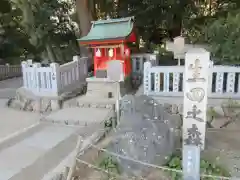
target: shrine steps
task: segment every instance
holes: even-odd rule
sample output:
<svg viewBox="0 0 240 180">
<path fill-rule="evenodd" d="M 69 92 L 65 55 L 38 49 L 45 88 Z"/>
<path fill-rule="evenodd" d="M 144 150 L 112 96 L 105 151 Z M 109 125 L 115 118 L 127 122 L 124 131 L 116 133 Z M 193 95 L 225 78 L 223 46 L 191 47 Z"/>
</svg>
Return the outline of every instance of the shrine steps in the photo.
<svg viewBox="0 0 240 180">
<path fill-rule="evenodd" d="M 31 136 L 35 133 L 39 132 L 40 131 L 45 127 L 46 127 L 46 124 L 40 123 L 38 123 L 32 126 L 28 127 L 20 132 L 11 137 L 4 140 L 0 143 L 0 152 L 5 149 L 12 146 L 21 141 Z"/>
<path fill-rule="evenodd" d="M 68 100 L 63 103 L 62 109 L 74 107 L 83 108 L 93 108 L 110 109 L 114 109 L 114 108 L 116 101 L 116 100 L 112 98 L 108 99 L 106 98 L 102 98 L 90 97 L 85 95 L 83 96 L 79 96 Z"/>
<path fill-rule="evenodd" d="M 40 180 L 46 173 L 50 171 L 58 165 L 64 158 L 68 156 L 71 151 L 75 148 L 77 139 L 77 133 L 80 128 L 82 133 L 85 129 L 85 128 L 62 126 L 51 125 L 46 123 L 40 123 L 40 124 L 20 134 L 5 141 L 0 144 L 0 180 L 25 180 L 29 179 L 34 180 Z"/>
</svg>

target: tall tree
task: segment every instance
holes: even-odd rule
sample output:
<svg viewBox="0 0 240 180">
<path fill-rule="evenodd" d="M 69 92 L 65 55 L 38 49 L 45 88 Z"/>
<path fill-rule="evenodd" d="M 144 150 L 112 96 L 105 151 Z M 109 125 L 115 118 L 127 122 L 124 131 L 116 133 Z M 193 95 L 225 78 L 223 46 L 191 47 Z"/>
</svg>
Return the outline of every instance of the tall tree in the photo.
<svg viewBox="0 0 240 180">
<path fill-rule="evenodd" d="M 14 4 L 17 9 L 21 10 L 22 14 L 21 25 L 29 38 L 29 42 L 35 47 L 36 51 L 33 55 L 35 57 L 41 56 L 42 59 L 47 59 L 51 61 L 57 61 L 58 59 L 57 57 L 64 59 L 61 53 L 61 46 L 63 45 L 67 48 L 66 44 L 71 45 L 67 42 L 60 41 L 65 36 L 76 39 L 74 36 L 72 24 L 69 20 L 69 12 L 71 7 L 67 2 L 52 0 L 30 0 L 32 1 L 24 0 L 11 0 Z"/>
<path fill-rule="evenodd" d="M 94 8 L 95 4 L 94 4 L 93 0 L 76 0 L 76 8 L 78 16 L 80 32 L 80 36 L 86 36 L 88 33 L 91 27 L 91 21 L 93 20 Z M 89 52 L 87 48 L 83 47 L 80 47 L 81 55 L 82 56 L 89 56 Z"/>
<path fill-rule="evenodd" d="M 18 9 L 12 8 L 12 7 L 11 3 L 7 0 L 3 0 L 1 1 L 0 14 L 0 59 L 4 59 L 4 62 L 13 63 L 19 63 L 20 61 L 20 57 L 25 55 L 27 51 L 27 49 L 33 51 L 34 47 L 28 42 L 27 37 L 23 31 L 22 30 L 18 23 L 21 18 L 21 13 Z"/>
</svg>

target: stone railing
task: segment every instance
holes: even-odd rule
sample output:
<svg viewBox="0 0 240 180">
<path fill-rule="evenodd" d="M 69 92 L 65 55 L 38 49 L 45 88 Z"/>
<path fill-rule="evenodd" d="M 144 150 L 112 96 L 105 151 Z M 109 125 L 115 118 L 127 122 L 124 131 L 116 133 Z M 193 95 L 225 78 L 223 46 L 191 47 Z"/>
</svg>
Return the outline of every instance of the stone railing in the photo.
<svg viewBox="0 0 240 180">
<path fill-rule="evenodd" d="M 0 65 L 0 80 L 3 80 L 15 77 L 18 77 L 22 75 L 22 73 L 21 66 L 19 65 L 11 65 L 7 64 L 5 65 Z"/>
<path fill-rule="evenodd" d="M 144 82 L 143 80 L 144 88 L 144 94 L 156 96 L 183 97 L 184 83 L 183 85 L 184 79 L 184 66 L 152 66 L 150 62 L 145 62 L 144 67 Z M 222 66 L 214 66 L 210 68 L 209 79 L 208 97 L 215 98 L 240 98 L 240 67 Z"/>
<path fill-rule="evenodd" d="M 88 73 L 87 70 L 87 64 L 88 58 L 81 58 L 77 56 L 73 56 L 73 61 L 62 65 L 60 65 L 57 63 L 52 63 L 47 67 L 41 67 L 41 63 L 32 63 L 32 60 L 22 62 L 23 82 L 23 87 L 30 91 L 34 94 L 40 96 L 59 96 L 64 93 L 73 91 L 81 87 L 85 82 Z"/>
</svg>

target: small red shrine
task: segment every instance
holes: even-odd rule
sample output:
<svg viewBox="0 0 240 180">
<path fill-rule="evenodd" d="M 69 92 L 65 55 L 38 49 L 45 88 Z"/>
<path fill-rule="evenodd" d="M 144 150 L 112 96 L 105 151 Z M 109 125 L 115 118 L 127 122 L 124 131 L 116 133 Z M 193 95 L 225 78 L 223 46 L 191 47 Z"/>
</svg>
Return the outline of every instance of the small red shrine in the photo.
<svg viewBox="0 0 240 180">
<path fill-rule="evenodd" d="M 91 28 L 87 36 L 85 36 L 78 40 L 81 45 L 86 45 L 91 48 L 93 48 L 94 56 L 94 76 L 98 78 L 107 78 L 107 65 L 109 61 L 119 60 L 123 63 L 123 67 L 124 77 L 126 77 L 130 75 L 132 69 L 131 66 L 131 54 L 132 48 L 130 48 L 130 44 L 136 43 L 137 39 L 135 30 L 134 25 L 134 17 L 126 17 L 128 18 L 113 19 L 94 21 L 93 20 Z"/>
</svg>

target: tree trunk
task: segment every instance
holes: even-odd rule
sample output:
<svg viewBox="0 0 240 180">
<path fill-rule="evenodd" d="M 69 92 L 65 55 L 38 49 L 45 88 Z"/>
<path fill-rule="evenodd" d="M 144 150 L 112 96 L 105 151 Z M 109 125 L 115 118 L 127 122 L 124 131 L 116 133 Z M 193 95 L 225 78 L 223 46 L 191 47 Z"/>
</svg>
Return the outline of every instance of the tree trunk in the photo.
<svg viewBox="0 0 240 180">
<path fill-rule="evenodd" d="M 77 11 L 79 22 L 79 24 L 81 36 L 82 37 L 87 35 L 91 27 L 92 15 L 88 5 L 90 2 L 87 1 L 89 0 L 76 0 L 76 5 Z M 80 52 L 82 57 L 88 57 L 90 53 L 86 47 L 80 47 Z"/>
<path fill-rule="evenodd" d="M 56 60 L 55 54 L 53 50 L 53 49 L 50 44 L 46 43 L 46 49 L 47 55 L 49 59 L 51 62 L 55 62 Z"/>
<path fill-rule="evenodd" d="M 118 17 L 127 17 L 128 15 L 128 5 L 127 1 L 122 0 L 118 0 L 118 10 L 117 8 L 118 13 Z"/>
</svg>

